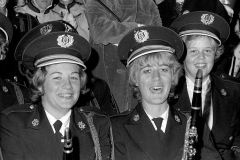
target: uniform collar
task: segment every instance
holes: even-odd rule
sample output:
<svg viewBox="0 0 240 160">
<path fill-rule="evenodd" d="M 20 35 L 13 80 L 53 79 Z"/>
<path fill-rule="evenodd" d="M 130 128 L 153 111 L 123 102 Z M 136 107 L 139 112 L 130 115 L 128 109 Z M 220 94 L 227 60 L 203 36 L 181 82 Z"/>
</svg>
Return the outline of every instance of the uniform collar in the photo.
<svg viewBox="0 0 240 160">
<path fill-rule="evenodd" d="M 212 86 L 212 90 L 213 89 L 217 91 L 224 97 L 229 95 L 228 92 L 228 91 L 224 85 L 222 79 L 227 78 L 223 76 L 225 75 L 221 75 L 220 77 L 214 74 L 211 74 L 212 84 L 211 82 Z"/>
<path fill-rule="evenodd" d="M 40 9 L 33 5 L 31 1 L 31 0 L 26 4 L 32 11 L 33 11 L 37 13 L 40 13 Z M 52 8 L 52 4 L 48 6 L 43 13 L 45 14 L 49 13 L 50 9 Z"/>
<path fill-rule="evenodd" d="M 66 9 L 66 6 L 69 11 L 71 7 L 72 8 L 76 3 L 74 0 L 72 2 L 66 5 L 62 4 L 64 3 L 59 2 L 58 5 L 60 8 Z"/>
<path fill-rule="evenodd" d="M 139 103 L 131 113 L 130 115 L 130 119 L 129 123 L 134 125 L 135 124 L 142 123 L 142 121 L 147 117 L 148 119 L 148 117 L 143 108 L 141 104 Z M 175 110 L 170 107 L 169 108 L 168 114 L 168 119 L 170 119 L 170 118 L 174 120 L 175 122 L 176 123 L 181 124 L 182 122 L 178 114 Z"/>
<path fill-rule="evenodd" d="M 155 122 L 154 124 L 152 119 L 154 118 L 158 118 L 159 117 L 163 118 L 161 129 L 164 133 L 166 128 L 166 127 L 169 114 L 169 105 L 168 107 L 164 113 L 163 114 L 156 117 L 153 117 L 150 115 L 144 110 L 146 114 L 152 123 L 153 124 L 155 125 Z"/>
<path fill-rule="evenodd" d="M 60 132 L 63 136 L 66 128 L 67 127 L 69 127 L 70 119 L 71 114 L 72 110 L 69 110 L 68 113 L 59 119 L 62 123 L 62 127 L 61 127 L 59 132 Z M 50 114 L 50 113 L 45 110 L 46 115 L 51 125 L 54 132 L 55 134 L 55 130 L 53 124 L 58 120 Z"/>
</svg>

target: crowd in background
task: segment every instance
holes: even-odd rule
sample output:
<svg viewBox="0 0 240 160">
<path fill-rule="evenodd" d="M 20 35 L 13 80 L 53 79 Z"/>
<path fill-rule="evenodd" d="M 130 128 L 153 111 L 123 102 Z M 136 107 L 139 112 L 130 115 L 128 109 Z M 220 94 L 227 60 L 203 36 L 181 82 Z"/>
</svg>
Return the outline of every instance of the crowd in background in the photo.
<svg viewBox="0 0 240 160">
<path fill-rule="evenodd" d="M 116 51 L 118 43 L 123 36 L 132 29 L 144 25 L 162 26 L 169 27 L 173 20 L 185 13 L 204 10 L 216 13 L 226 19 L 229 23 L 231 27 L 231 35 L 228 41 L 222 45 L 222 52 L 216 60 L 216 64 L 213 70 L 216 74 L 226 73 L 232 76 L 239 78 L 239 30 L 239 2 L 233 0 L 229 1 L 222 1 L 216 0 L 212 1 L 204 0 L 199 1 L 187 0 L 168 0 L 148 1 L 142 0 L 136 7 L 134 1 L 111 1 L 103 0 L 102 3 L 97 0 L 80 1 L 68 0 L 47 0 L 43 2 L 36 0 L 16 0 L 12 1 L 6 0 L 2 0 L 0 11 L 8 17 L 12 23 L 14 32 L 8 55 L 5 59 L 0 62 L 1 74 L 2 78 L 17 82 L 21 85 L 27 86 L 26 72 L 24 67 L 21 63 L 20 57 L 14 57 L 14 53 L 17 45 L 20 40 L 26 33 L 39 24 L 50 21 L 59 20 L 63 20 L 69 23 L 76 29 L 78 33 L 89 41 L 92 47 L 92 52 L 88 66 L 88 74 L 95 79 L 102 80 L 104 84 L 108 85 L 114 106 L 118 106 L 118 110 L 122 112 L 130 109 L 131 104 L 136 104 L 135 99 L 129 98 L 131 93 L 128 86 L 126 69 L 118 59 Z M 143 8 L 147 14 L 143 15 L 141 9 L 133 10 L 134 7 Z M 123 5 L 133 6 L 126 9 L 118 7 Z M 146 3 L 149 5 L 146 8 Z M 145 5 L 144 7 L 140 5 Z"/>
<path fill-rule="evenodd" d="M 133 110 L 136 105 L 145 101 L 132 96 L 132 91 L 136 86 L 129 87 L 129 83 L 134 79 L 126 67 L 131 63 L 127 61 L 128 54 L 120 60 L 118 54 L 119 44 L 122 48 L 121 40 L 134 29 L 146 26 L 162 26 L 171 29 L 173 23 L 177 18 L 189 13 L 197 11 L 208 11 L 217 14 L 227 22 L 230 27 L 230 34 L 222 44 L 220 40 L 219 50 L 216 51 L 212 68 L 209 72 L 214 73 L 212 81 L 216 80 L 215 84 L 217 84 L 218 80 L 226 78 L 225 75 L 229 76 L 226 81 L 234 81 L 234 87 L 238 88 L 240 79 L 240 1 L 234 0 L 0 0 L 0 12 L 7 17 L 11 22 L 13 31 L 11 41 L 9 44 L 8 50 L 0 55 L 0 112 L 12 105 L 19 104 L 32 103 L 30 96 L 31 92 L 30 88 L 29 77 L 32 73 L 23 63 L 23 59 L 22 54 L 27 44 L 23 44 L 22 40 L 26 41 L 26 35 L 35 28 L 52 21 L 60 21 L 66 25 L 68 30 L 72 30 L 85 39 L 90 44 L 91 52 L 89 59 L 85 64 L 87 77 L 86 83 L 81 90 L 82 94 L 80 99 L 75 103 L 80 106 L 89 106 L 99 108 L 109 116 L 117 115 L 121 113 L 126 113 Z M 139 61 L 133 63 L 150 63 L 151 59 L 156 64 L 158 63 L 157 58 L 161 63 L 164 58 L 155 55 L 146 60 Z M 174 61 L 177 65 L 179 61 L 185 70 L 184 74 L 191 74 L 186 71 L 189 64 L 183 61 L 188 59 L 184 56 Z M 122 129 L 118 121 L 125 123 L 125 118 L 113 118 L 113 125 Z M 181 110 L 189 115 L 189 108 L 180 108 L 185 105 L 175 103 L 180 106 L 174 114 Z M 139 122 L 139 117 L 133 112 L 134 119 L 126 119 L 129 121 Z M 184 83 L 179 82 L 184 89 L 189 85 L 188 80 L 184 79 Z M 211 40 L 200 37 L 202 43 L 204 44 L 213 42 Z M 121 148 L 122 142 L 121 137 L 119 137 L 119 150 L 123 149 L 123 153 L 125 154 L 125 148 Z M 185 115 L 180 114 L 181 119 L 186 123 Z M 188 40 L 182 39 L 186 44 L 186 49 L 193 44 L 188 46 Z M 228 143 L 228 136 L 226 136 L 223 143 Z M 224 91 L 220 89 L 222 96 L 226 96 Z M 218 145 L 220 152 L 222 148 L 221 149 L 221 140 Z M 6 47 L 0 42 L 1 48 Z M 115 131 L 116 136 L 120 132 L 121 131 Z M 177 117 L 173 121 L 179 122 Z M 210 128 L 212 133 L 213 123 Z M 177 99 L 181 102 L 181 96 Z M 227 115 L 221 115 L 223 119 Z M 126 155 L 120 155 L 120 157 L 125 157 Z M 182 126 L 181 129 L 185 128 L 187 126 Z M 141 90 L 137 93 L 141 95 Z M 134 69 L 135 65 L 130 67 Z M 167 102 L 165 107 L 168 108 Z M 180 92 L 180 95 L 185 92 Z M 227 86 L 231 86 L 232 83 Z M 214 117 L 220 114 L 214 115 Z"/>
</svg>

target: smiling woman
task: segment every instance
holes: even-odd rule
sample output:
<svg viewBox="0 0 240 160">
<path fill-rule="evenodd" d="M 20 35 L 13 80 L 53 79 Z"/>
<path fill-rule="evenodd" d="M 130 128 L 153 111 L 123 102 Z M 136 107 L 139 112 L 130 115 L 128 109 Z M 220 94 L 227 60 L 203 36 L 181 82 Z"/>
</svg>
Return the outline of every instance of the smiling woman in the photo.
<svg viewBox="0 0 240 160">
<path fill-rule="evenodd" d="M 179 36 L 176 33 L 169 29 L 164 27 L 149 27 L 140 27 L 131 31 L 123 38 L 119 44 L 118 49 L 119 58 L 122 60 L 127 62 L 127 66 L 129 73 L 129 82 L 130 86 L 133 90 L 133 94 L 138 100 L 138 105 L 128 112 L 112 117 L 113 135 L 115 147 L 115 155 L 116 160 L 129 159 L 130 160 L 162 159 L 166 160 L 173 159 L 181 159 L 181 153 L 183 152 L 184 138 L 187 120 L 185 116 L 170 106 L 168 100 L 171 91 L 177 84 L 182 71 L 180 63 L 177 61 L 181 56 L 183 52 L 183 43 Z"/>
<path fill-rule="evenodd" d="M 75 33 L 62 31 L 50 32 L 51 31 L 42 33 L 42 36 L 38 36 L 29 43 L 26 46 L 20 57 L 27 69 L 33 73 L 30 82 L 32 89 L 32 104 L 26 104 L 10 107 L 2 112 L 0 116 L 0 135 L 1 139 L 0 143 L 4 160 L 33 160 L 37 159 L 46 160 L 63 159 L 63 137 L 66 129 L 70 129 L 72 134 L 73 159 L 87 159 L 92 160 L 99 159 L 110 159 L 111 155 L 110 134 L 110 123 L 109 119 L 102 111 L 92 107 L 80 107 L 75 105 L 79 98 L 82 89 L 86 82 L 85 63 L 88 59 L 90 55 L 90 46 L 86 39 Z M 52 30 L 52 24 L 50 23 L 29 32 L 26 34 L 40 34 L 43 29 Z M 26 38 L 24 41 L 30 42 Z"/>
</svg>

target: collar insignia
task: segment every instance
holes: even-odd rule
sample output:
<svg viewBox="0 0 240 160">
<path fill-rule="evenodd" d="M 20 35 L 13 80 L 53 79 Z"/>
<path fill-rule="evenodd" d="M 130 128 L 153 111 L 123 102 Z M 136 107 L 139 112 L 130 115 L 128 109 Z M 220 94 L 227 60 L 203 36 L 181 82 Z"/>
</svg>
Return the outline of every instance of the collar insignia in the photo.
<svg viewBox="0 0 240 160">
<path fill-rule="evenodd" d="M 174 115 L 175 121 L 177 121 L 179 123 L 180 122 L 180 118 L 176 115 Z"/>
<path fill-rule="evenodd" d="M 57 38 L 58 45 L 64 48 L 68 48 L 68 47 L 72 46 L 74 41 L 73 36 L 67 35 L 62 35 Z"/>
<path fill-rule="evenodd" d="M 79 123 L 78 121 L 78 127 L 82 130 L 86 128 L 85 122 L 84 124 L 81 120 Z"/>
<path fill-rule="evenodd" d="M 35 126 L 39 125 L 39 120 L 38 119 L 34 119 L 32 122 L 32 125 Z"/>
<path fill-rule="evenodd" d="M 48 25 L 42 27 L 40 30 L 41 35 L 44 35 L 51 32 L 53 27 L 52 24 L 48 24 Z"/>
<path fill-rule="evenodd" d="M 8 92 L 8 88 L 6 86 L 2 86 L 2 88 L 3 92 L 7 93 Z"/>
<path fill-rule="evenodd" d="M 138 30 L 140 31 L 136 31 L 134 35 L 134 37 L 136 41 L 136 42 L 141 43 L 142 43 L 148 40 L 149 38 L 149 33 L 145 30 Z"/>
<path fill-rule="evenodd" d="M 134 115 L 133 119 L 135 122 L 139 121 L 140 118 L 138 114 L 137 114 L 135 115 Z"/>
<path fill-rule="evenodd" d="M 30 109 L 34 109 L 34 105 L 32 105 L 31 104 Z"/>
<path fill-rule="evenodd" d="M 225 89 L 221 89 L 221 93 L 224 97 L 225 95 L 226 97 L 227 93 Z"/>
<path fill-rule="evenodd" d="M 206 25 L 209 25 L 213 23 L 214 21 L 214 16 L 213 16 L 209 14 L 203 14 L 201 17 L 201 22 Z"/>
</svg>

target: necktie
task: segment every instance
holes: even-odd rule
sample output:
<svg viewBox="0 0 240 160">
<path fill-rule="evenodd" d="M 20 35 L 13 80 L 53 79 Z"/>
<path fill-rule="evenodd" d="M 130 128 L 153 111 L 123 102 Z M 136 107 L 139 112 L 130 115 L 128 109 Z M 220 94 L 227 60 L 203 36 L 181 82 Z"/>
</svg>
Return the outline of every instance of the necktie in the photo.
<svg viewBox="0 0 240 160">
<path fill-rule="evenodd" d="M 158 117 L 156 118 L 154 118 L 152 119 L 157 127 L 157 132 L 159 133 L 160 137 L 163 137 L 164 134 L 162 130 L 161 131 L 161 127 L 163 119 L 164 118 Z"/>
<path fill-rule="evenodd" d="M 207 91 L 204 105 L 203 118 L 207 124 L 208 124 L 210 112 L 211 104 L 212 95 L 211 88 L 211 84 L 209 84 Z"/>
<path fill-rule="evenodd" d="M 55 137 L 58 144 L 61 149 L 63 146 L 62 142 L 61 144 L 62 135 L 59 131 L 62 125 L 62 122 L 59 120 L 57 120 L 53 125 L 55 129 Z"/>
</svg>

